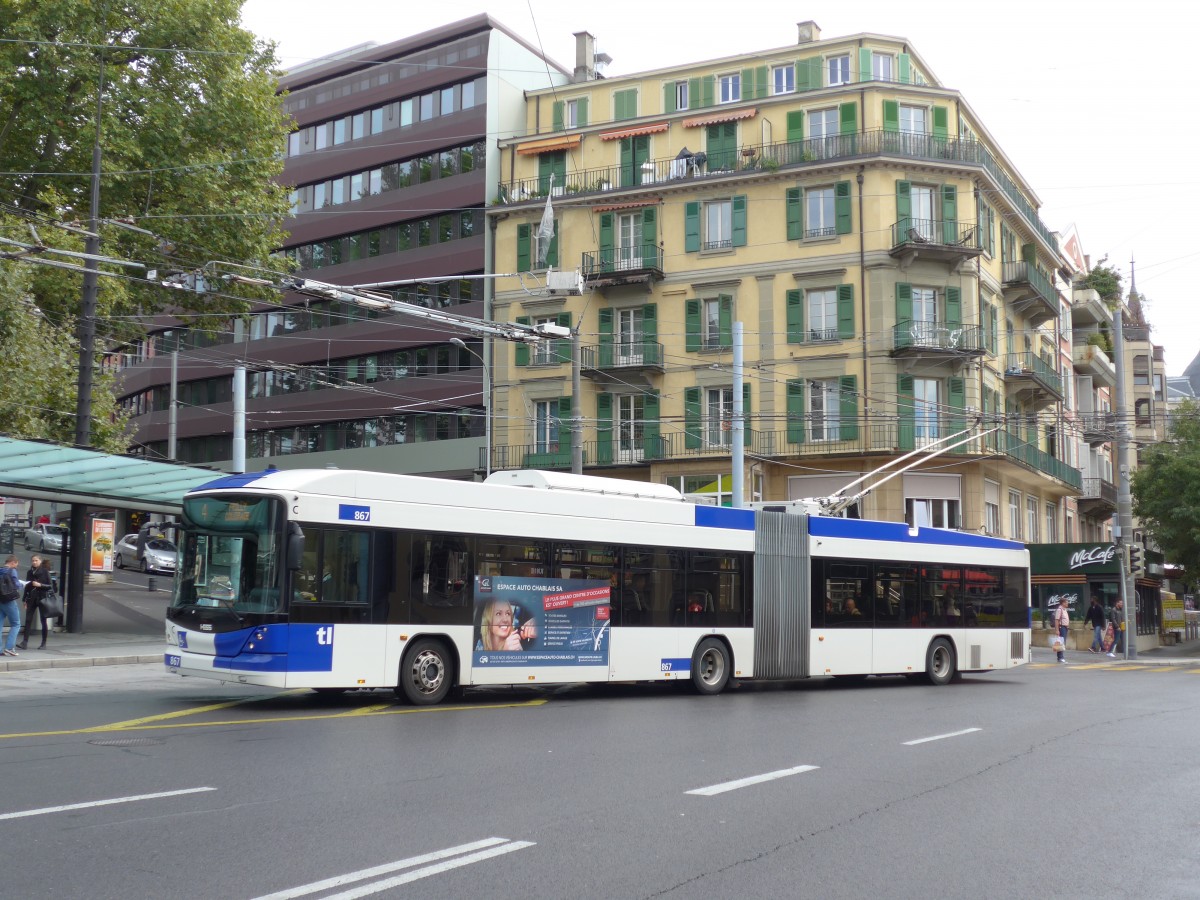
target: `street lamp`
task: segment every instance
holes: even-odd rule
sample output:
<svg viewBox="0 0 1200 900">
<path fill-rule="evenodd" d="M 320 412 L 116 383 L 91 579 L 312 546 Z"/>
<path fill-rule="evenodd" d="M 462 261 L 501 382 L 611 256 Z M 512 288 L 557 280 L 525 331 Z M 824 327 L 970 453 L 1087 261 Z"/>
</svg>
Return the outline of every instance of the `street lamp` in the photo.
<svg viewBox="0 0 1200 900">
<path fill-rule="evenodd" d="M 485 478 L 490 476 L 491 470 L 492 399 L 492 383 L 490 369 L 485 359 L 465 343 L 461 338 L 453 337 L 449 342 L 479 359 L 483 370 L 484 378 L 485 432 Z"/>
</svg>

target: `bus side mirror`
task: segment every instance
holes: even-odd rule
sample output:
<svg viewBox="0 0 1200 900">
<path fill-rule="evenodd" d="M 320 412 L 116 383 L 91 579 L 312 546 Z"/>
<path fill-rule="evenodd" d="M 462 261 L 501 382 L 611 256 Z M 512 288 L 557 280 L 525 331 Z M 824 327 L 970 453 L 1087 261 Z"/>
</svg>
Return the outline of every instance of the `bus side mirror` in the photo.
<svg viewBox="0 0 1200 900">
<path fill-rule="evenodd" d="M 287 567 L 291 572 L 301 569 L 305 541 L 303 532 L 296 522 L 289 522 L 287 540 Z"/>
</svg>

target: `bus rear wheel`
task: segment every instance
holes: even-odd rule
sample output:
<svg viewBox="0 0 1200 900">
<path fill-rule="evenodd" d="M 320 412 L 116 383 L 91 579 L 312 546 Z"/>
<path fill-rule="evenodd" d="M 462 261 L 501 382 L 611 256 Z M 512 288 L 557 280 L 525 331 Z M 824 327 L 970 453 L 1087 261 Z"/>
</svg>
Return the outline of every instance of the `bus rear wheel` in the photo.
<svg viewBox="0 0 1200 900">
<path fill-rule="evenodd" d="M 704 695 L 718 695 L 727 685 L 730 674 L 730 661 L 727 649 L 721 641 L 709 637 L 701 642 L 694 653 L 691 669 L 691 677 L 693 685 L 697 692 Z"/>
<path fill-rule="evenodd" d="M 450 691 L 454 677 L 453 661 L 445 644 L 434 639 L 422 639 L 413 643 L 406 653 L 401 664 L 397 694 L 414 705 L 433 705 L 442 701 Z"/>
<path fill-rule="evenodd" d="M 953 648 L 948 640 L 942 638 L 937 638 L 931 642 L 928 649 L 925 678 L 931 684 L 936 686 L 945 685 L 951 681 L 955 673 L 955 657 Z"/>
</svg>

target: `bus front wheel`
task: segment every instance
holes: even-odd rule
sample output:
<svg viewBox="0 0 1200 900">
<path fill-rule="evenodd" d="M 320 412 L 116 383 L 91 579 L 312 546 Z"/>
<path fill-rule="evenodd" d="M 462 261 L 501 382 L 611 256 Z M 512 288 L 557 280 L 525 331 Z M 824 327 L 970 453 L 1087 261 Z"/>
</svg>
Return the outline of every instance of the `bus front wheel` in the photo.
<svg viewBox="0 0 1200 900">
<path fill-rule="evenodd" d="M 442 701 L 450 691 L 454 676 L 453 662 L 446 645 L 439 641 L 430 639 L 420 639 L 409 648 L 402 661 L 397 693 L 413 705 L 433 705 Z"/>
<path fill-rule="evenodd" d="M 955 672 L 955 657 L 953 648 L 949 641 L 943 638 L 937 638 L 931 642 L 927 651 L 926 680 L 933 685 L 945 685 L 951 681 Z"/>
<path fill-rule="evenodd" d="M 721 641 L 709 637 L 701 642 L 694 653 L 691 670 L 691 678 L 696 691 L 701 694 L 712 695 L 720 693 L 727 685 L 730 674 L 730 661 L 727 649 Z"/>
</svg>

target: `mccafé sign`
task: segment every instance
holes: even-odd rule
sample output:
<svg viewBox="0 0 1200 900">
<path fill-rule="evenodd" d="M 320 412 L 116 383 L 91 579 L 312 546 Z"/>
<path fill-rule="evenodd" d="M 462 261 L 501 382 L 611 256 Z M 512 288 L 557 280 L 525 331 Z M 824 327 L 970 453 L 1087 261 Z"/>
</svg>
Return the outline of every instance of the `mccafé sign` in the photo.
<svg viewBox="0 0 1200 900">
<path fill-rule="evenodd" d="M 1088 548 L 1076 550 L 1069 557 L 1068 569 L 1072 571 L 1089 566 L 1100 566 L 1108 564 L 1114 559 L 1117 549 L 1115 545 L 1098 545 Z"/>
</svg>

